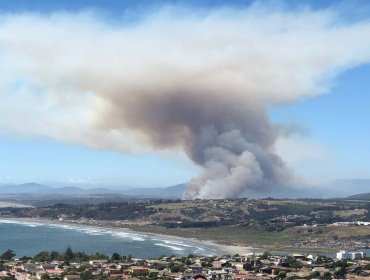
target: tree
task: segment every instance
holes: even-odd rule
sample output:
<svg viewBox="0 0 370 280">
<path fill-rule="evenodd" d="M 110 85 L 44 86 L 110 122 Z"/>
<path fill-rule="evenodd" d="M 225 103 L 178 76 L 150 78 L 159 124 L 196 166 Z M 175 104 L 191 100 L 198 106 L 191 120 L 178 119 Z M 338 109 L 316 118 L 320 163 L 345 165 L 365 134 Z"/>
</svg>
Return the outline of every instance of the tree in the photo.
<svg viewBox="0 0 370 280">
<path fill-rule="evenodd" d="M 323 255 L 319 255 L 316 260 L 315 262 L 318 264 L 327 263 L 331 261 L 331 259 Z"/>
<path fill-rule="evenodd" d="M 46 273 L 41 275 L 41 280 L 49 280 L 50 278 L 48 274 Z"/>
<path fill-rule="evenodd" d="M 90 259 L 101 260 L 108 260 L 109 258 L 107 255 L 97 252 L 89 258 L 92 258 Z"/>
<path fill-rule="evenodd" d="M 82 280 L 88 280 L 93 279 L 93 276 L 91 271 L 87 270 L 83 272 L 82 271 L 80 275 L 81 279 Z"/>
<path fill-rule="evenodd" d="M 54 261 L 52 260 L 58 260 L 60 259 L 60 255 L 59 252 L 55 251 L 51 251 L 50 254 L 50 260 Z"/>
<path fill-rule="evenodd" d="M 68 246 L 64 254 L 64 260 L 66 261 L 70 261 L 74 259 L 74 254 L 70 246 Z"/>
<path fill-rule="evenodd" d="M 5 267 L 4 262 L 3 260 L 0 260 L 0 271 L 2 271 L 6 269 L 6 265 Z"/>
<path fill-rule="evenodd" d="M 116 261 L 121 260 L 121 258 L 120 254 L 116 253 L 113 253 L 111 259 L 112 261 Z"/>
<path fill-rule="evenodd" d="M 327 271 L 328 272 L 324 272 L 323 277 L 323 279 L 328 280 L 332 279 L 331 274 L 331 273 Z"/>
<path fill-rule="evenodd" d="M 264 252 L 260 257 L 260 259 L 267 259 L 272 255 L 268 252 Z"/>
<path fill-rule="evenodd" d="M 31 257 L 23 256 L 18 259 L 23 262 L 28 262 L 26 261 L 33 259 Z"/>
<path fill-rule="evenodd" d="M 339 279 L 344 278 L 346 273 L 345 272 L 345 268 L 342 267 L 334 271 L 334 274 L 335 278 Z"/>
<path fill-rule="evenodd" d="M 311 275 L 312 278 L 319 278 L 320 276 L 320 272 L 318 271 L 313 271 Z"/>
<path fill-rule="evenodd" d="M 3 253 L 0 257 L 0 259 L 7 260 L 12 260 L 15 255 L 16 255 L 13 250 L 9 249 Z"/>
<path fill-rule="evenodd" d="M 280 271 L 277 276 L 279 280 L 280 279 L 285 279 L 287 275 L 285 271 Z"/>
<path fill-rule="evenodd" d="M 298 270 L 303 267 L 302 263 L 298 262 L 299 261 L 294 261 L 291 266 L 293 268 L 296 270 Z"/>
<path fill-rule="evenodd" d="M 172 265 L 171 268 L 170 267 L 172 273 L 178 273 L 180 271 L 180 267 L 177 265 Z"/>
<path fill-rule="evenodd" d="M 91 258 L 84 252 L 75 252 L 74 254 L 74 258 L 80 262 L 87 261 Z"/>
<path fill-rule="evenodd" d="M 45 251 L 42 251 L 40 252 L 33 257 L 33 260 L 39 262 L 44 262 L 50 260 L 50 256 L 49 252 Z"/>
</svg>

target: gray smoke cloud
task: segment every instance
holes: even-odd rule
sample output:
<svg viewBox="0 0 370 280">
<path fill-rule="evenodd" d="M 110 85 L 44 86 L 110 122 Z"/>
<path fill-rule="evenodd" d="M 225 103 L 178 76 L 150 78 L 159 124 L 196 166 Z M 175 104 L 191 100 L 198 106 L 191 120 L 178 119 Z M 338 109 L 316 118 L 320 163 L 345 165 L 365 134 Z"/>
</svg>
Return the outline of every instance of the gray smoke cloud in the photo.
<svg viewBox="0 0 370 280">
<path fill-rule="evenodd" d="M 246 190 L 270 188 L 288 181 L 291 177 L 290 172 L 275 150 L 275 143 L 281 133 L 278 126 L 271 124 L 266 110 L 267 106 L 278 106 L 327 92 L 337 73 L 370 61 L 370 36 L 369 22 L 341 23 L 333 11 L 269 11 L 253 7 L 243 10 L 219 10 L 206 14 L 189 14 L 178 16 L 175 8 L 162 10 L 156 15 L 146 15 L 137 23 L 126 25 L 108 23 L 97 15 L 90 13 L 56 13 L 51 15 L 23 14 L 1 15 L 0 22 L 0 99 L 0 130 L 25 135 L 42 136 L 99 149 L 136 153 L 142 151 L 181 150 L 196 164 L 203 168 L 198 177 L 190 180 L 188 189 L 184 195 L 185 199 L 236 197 Z"/>
<path fill-rule="evenodd" d="M 239 195 L 247 188 L 259 188 L 285 182 L 289 178 L 287 170 L 282 160 L 274 153 L 273 148 L 278 132 L 270 123 L 264 106 L 255 100 L 248 100 L 248 98 L 236 98 L 223 94 L 210 98 L 208 94 L 200 93 L 192 90 L 156 94 L 152 96 L 136 94 L 129 98 L 114 94 L 110 106 L 102 120 L 110 120 L 101 126 L 123 129 L 128 127 L 145 132 L 152 146 L 163 149 L 171 147 L 181 146 L 191 160 L 204 168 L 201 174 L 189 182 L 189 188 L 183 198 L 216 198 L 235 197 Z"/>
</svg>

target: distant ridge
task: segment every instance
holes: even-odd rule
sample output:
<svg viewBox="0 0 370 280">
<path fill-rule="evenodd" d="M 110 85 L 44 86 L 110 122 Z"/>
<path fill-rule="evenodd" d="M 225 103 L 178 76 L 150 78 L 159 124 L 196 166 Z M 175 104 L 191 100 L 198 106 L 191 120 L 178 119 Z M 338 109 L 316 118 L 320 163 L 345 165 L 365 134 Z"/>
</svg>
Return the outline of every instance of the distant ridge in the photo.
<svg viewBox="0 0 370 280">
<path fill-rule="evenodd" d="M 31 182 L 33 183 L 18 184 L 20 185 L 13 184 L 5 185 L 0 186 L 0 194 L 16 194 L 31 193 L 35 193 L 42 194 L 50 192 L 52 188 L 41 184 L 35 183 Z"/>
<path fill-rule="evenodd" d="M 368 193 L 364 193 L 353 195 L 346 197 L 346 199 L 357 200 L 370 200 L 370 192 Z"/>
<path fill-rule="evenodd" d="M 27 183 L 23 184 L 16 184 L 0 185 L 0 194 L 17 194 L 15 195 L 24 194 L 51 195 L 76 195 L 99 194 L 118 194 L 132 197 L 155 198 L 167 198 L 176 199 L 181 198 L 186 186 L 185 184 L 181 184 L 168 187 L 160 188 L 124 188 L 120 189 L 98 188 L 93 188 L 85 189 L 73 186 L 59 187 L 56 188 L 36 183 Z"/>
<path fill-rule="evenodd" d="M 176 185 L 162 188 L 138 188 L 122 189 L 121 193 L 133 196 L 147 197 L 168 198 L 177 199 L 182 198 L 182 195 L 186 188 L 186 184 L 180 184 Z"/>
<path fill-rule="evenodd" d="M 144 187 L 122 187 L 106 188 L 102 187 L 88 188 L 81 188 L 77 186 L 73 186 L 53 187 L 33 182 L 22 184 L 6 184 L 0 185 L 0 194 L 12 194 L 16 195 L 33 194 L 42 196 L 49 195 L 79 196 L 88 195 L 99 195 L 107 197 L 117 195 L 134 198 L 155 199 L 155 198 L 166 199 L 181 199 L 183 194 L 186 189 L 186 184 L 181 184 L 165 187 Z M 354 199 L 369 200 L 370 179 L 339 179 L 322 185 L 302 186 L 298 186 L 282 185 L 263 191 L 252 190 L 250 189 L 243 193 L 240 197 L 249 198 L 266 198 L 266 197 L 295 199 L 296 198 L 349 199 Z"/>
</svg>

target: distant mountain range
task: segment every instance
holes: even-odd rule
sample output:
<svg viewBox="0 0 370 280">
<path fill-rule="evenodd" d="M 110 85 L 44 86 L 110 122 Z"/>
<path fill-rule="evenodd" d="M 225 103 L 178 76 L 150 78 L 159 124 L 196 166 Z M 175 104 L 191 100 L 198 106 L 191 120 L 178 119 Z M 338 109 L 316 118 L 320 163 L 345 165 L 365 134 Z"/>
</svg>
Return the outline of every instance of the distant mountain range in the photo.
<svg viewBox="0 0 370 280">
<path fill-rule="evenodd" d="M 186 184 L 180 184 L 176 185 L 162 188 L 139 188 L 121 189 L 120 193 L 133 196 L 150 197 L 171 198 L 181 198 L 183 193 L 184 192 L 186 188 Z"/>
<path fill-rule="evenodd" d="M 370 189 L 370 179 L 337 179 L 324 184 L 316 185 L 284 185 L 276 186 L 265 191 L 248 190 L 243 193 L 242 197 L 257 198 L 264 198 L 268 197 L 279 198 L 287 198 L 291 199 L 298 198 L 321 198 L 325 199 L 332 198 L 345 198 L 352 195 L 362 193 L 367 193 Z"/>
<path fill-rule="evenodd" d="M 36 183 L 27 183 L 25 184 L 18 184 L 0 185 L 0 194 L 26 194 L 49 195 L 75 195 L 110 194 L 117 194 L 124 195 L 132 197 L 155 198 L 181 198 L 182 194 L 187 186 L 183 184 L 162 188 L 126 188 L 120 189 L 98 188 L 93 188 L 85 189 L 73 186 L 67 187 L 58 187 L 56 188 Z"/>
<path fill-rule="evenodd" d="M 9 194 L 22 195 L 26 194 L 49 195 L 73 195 L 77 196 L 90 195 L 103 195 L 107 196 L 117 194 L 124 196 L 135 198 L 157 198 L 180 199 L 186 188 L 186 184 L 182 184 L 160 188 L 156 187 L 152 188 L 140 188 L 142 187 L 132 188 L 127 187 L 119 188 L 82 188 L 74 186 L 58 187 L 52 187 L 36 183 L 27 183 L 25 184 L 14 184 L 0 185 L 0 194 Z M 297 186 L 281 185 L 265 191 L 246 190 L 240 197 L 255 198 L 264 198 L 268 197 L 279 198 L 339 198 L 360 199 L 369 199 L 370 179 L 343 179 L 330 182 L 326 184 L 311 186 Z"/>
</svg>

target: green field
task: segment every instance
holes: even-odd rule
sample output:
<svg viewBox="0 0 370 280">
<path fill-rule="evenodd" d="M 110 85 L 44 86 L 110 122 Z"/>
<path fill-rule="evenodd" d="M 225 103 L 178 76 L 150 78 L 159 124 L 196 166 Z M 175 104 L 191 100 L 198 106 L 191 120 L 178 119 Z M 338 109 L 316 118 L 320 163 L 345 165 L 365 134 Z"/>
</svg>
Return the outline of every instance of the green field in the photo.
<svg viewBox="0 0 370 280">
<path fill-rule="evenodd" d="M 256 247 L 261 248 L 265 248 L 271 250 L 282 250 L 286 249 L 291 245 L 297 242 L 308 239 L 331 239 L 335 236 L 338 238 L 349 238 L 368 237 L 370 234 L 370 227 L 348 227 L 344 226 L 332 227 L 325 226 L 313 228 L 293 227 L 280 232 L 272 232 L 253 230 L 235 226 L 227 226 L 207 228 L 165 228 L 157 226 L 141 226 L 133 225 L 129 227 L 133 230 L 145 232 L 163 234 L 195 239 L 212 241 L 219 244 Z M 324 251 L 335 250 L 338 248 L 323 248 Z"/>
<path fill-rule="evenodd" d="M 290 244 L 290 243 L 297 238 L 291 233 L 287 231 L 279 232 L 271 232 L 247 230 L 247 229 L 239 227 L 227 226 L 207 228 L 166 228 L 155 226 L 138 226 L 130 226 L 131 229 L 138 231 L 163 234 L 183 237 L 186 238 L 195 238 L 201 240 L 206 240 L 213 241 L 220 244 L 259 247 L 267 247 L 282 248 Z"/>
</svg>

